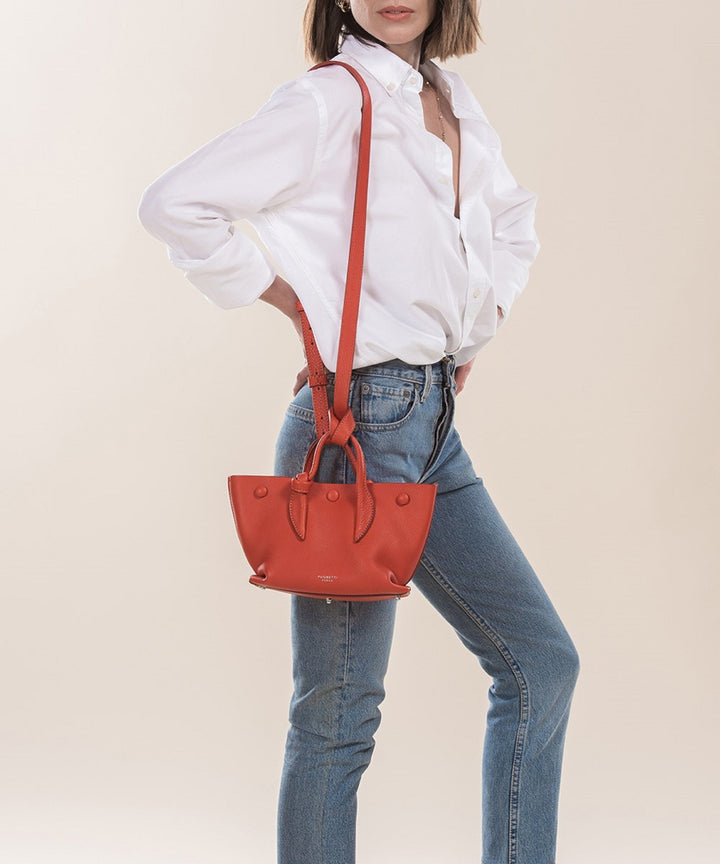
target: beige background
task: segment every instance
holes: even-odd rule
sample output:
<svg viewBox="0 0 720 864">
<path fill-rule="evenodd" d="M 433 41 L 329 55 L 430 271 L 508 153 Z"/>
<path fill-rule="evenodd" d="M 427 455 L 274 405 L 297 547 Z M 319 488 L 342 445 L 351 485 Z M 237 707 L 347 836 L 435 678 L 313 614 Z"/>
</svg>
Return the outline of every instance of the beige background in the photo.
<svg viewBox="0 0 720 864">
<path fill-rule="evenodd" d="M 140 193 L 161 172 L 260 107 L 275 86 L 305 70 L 300 31 L 303 2 L 43 0 L 3 5 L 2 16 L 3 207 L 2 424 L 2 710 L 0 714 L 0 860 L 13 864 L 272 864 L 275 806 L 290 691 L 287 598 L 251 589 L 226 499 L 226 475 L 270 471 L 273 444 L 302 354 L 289 325 L 264 304 L 230 312 L 215 309 L 183 277 L 135 218 Z M 567 736 L 560 815 L 559 864 L 718 863 L 718 552 L 720 292 L 718 288 L 718 4 L 571 0 L 552 4 L 488 0 L 481 10 L 486 42 L 475 55 L 445 64 L 464 73 L 501 137 L 511 171 L 540 197 L 536 224 L 543 248 L 507 325 L 482 352 L 459 404 L 458 425 L 479 472 L 546 587 L 578 648 L 582 665 Z M 358 860 L 364 864 L 479 863 L 480 762 L 489 679 L 418 592 L 401 605 L 375 760 L 361 787 Z"/>
</svg>

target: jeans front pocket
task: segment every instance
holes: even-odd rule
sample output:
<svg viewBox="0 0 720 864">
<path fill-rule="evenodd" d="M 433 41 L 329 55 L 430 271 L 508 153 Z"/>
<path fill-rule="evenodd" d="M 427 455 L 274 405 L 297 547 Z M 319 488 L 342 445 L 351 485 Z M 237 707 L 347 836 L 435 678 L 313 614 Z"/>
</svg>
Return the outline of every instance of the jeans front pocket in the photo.
<svg viewBox="0 0 720 864">
<path fill-rule="evenodd" d="M 358 429 L 375 430 L 391 430 L 405 424 L 411 417 L 419 401 L 420 393 L 419 387 L 416 383 L 387 376 L 360 376 L 355 385 L 351 405 Z"/>
</svg>

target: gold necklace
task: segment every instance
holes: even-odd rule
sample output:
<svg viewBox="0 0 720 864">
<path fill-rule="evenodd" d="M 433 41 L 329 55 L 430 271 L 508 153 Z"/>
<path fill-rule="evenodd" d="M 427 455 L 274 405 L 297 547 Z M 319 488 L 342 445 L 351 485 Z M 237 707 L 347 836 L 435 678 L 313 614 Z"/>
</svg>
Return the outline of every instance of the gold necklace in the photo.
<svg viewBox="0 0 720 864">
<path fill-rule="evenodd" d="M 445 128 L 444 124 L 444 120 L 441 107 L 440 97 L 438 92 L 436 88 L 426 78 L 425 82 L 425 86 L 430 88 L 435 93 L 436 99 L 438 106 L 438 115 L 440 122 L 442 138 L 443 142 L 446 142 Z"/>
</svg>

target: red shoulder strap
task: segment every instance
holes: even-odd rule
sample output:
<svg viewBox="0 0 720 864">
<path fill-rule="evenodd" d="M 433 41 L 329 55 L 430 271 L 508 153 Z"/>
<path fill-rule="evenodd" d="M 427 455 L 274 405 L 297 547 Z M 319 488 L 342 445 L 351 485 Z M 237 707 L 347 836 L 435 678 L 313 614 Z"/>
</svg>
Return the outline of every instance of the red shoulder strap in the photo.
<svg viewBox="0 0 720 864">
<path fill-rule="evenodd" d="M 364 256 L 372 113 L 371 97 L 362 75 L 352 65 L 339 61 L 328 60 L 317 64 L 310 70 L 329 65 L 344 66 L 355 78 L 362 92 L 362 113 L 353 215 L 350 246 L 336 368 L 332 417 L 329 417 L 325 370 L 321 359 L 306 315 L 299 301 L 297 305 L 301 317 L 306 355 L 310 372 L 309 384 L 312 388 L 316 427 L 318 438 L 331 431 L 330 441 L 341 445 L 347 443 L 355 425 L 349 406 L 349 392 L 355 346 Z"/>
</svg>

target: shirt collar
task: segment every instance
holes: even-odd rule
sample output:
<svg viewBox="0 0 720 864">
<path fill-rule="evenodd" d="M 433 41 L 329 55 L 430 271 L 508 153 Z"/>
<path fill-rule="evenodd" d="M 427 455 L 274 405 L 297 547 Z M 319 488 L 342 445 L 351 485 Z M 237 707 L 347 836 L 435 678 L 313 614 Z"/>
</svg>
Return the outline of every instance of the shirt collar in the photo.
<svg viewBox="0 0 720 864">
<path fill-rule="evenodd" d="M 484 115 L 472 94 L 462 81 L 460 76 L 442 69 L 433 60 L 427 60 L 419 66 L 419 71 L 385 46 L 377 43 L 365 44 L 352 34 L 347 34 L 344 39 L 338 56 L 347 55 L 355 59 L 376 78 L 379 82 L 391 95 L 402 91 L 406 88 L 418 95 L 423 87 L 423 76 L 447 97 L 453 109 L 455 116 L 485 119 Z"/>
</svg>

